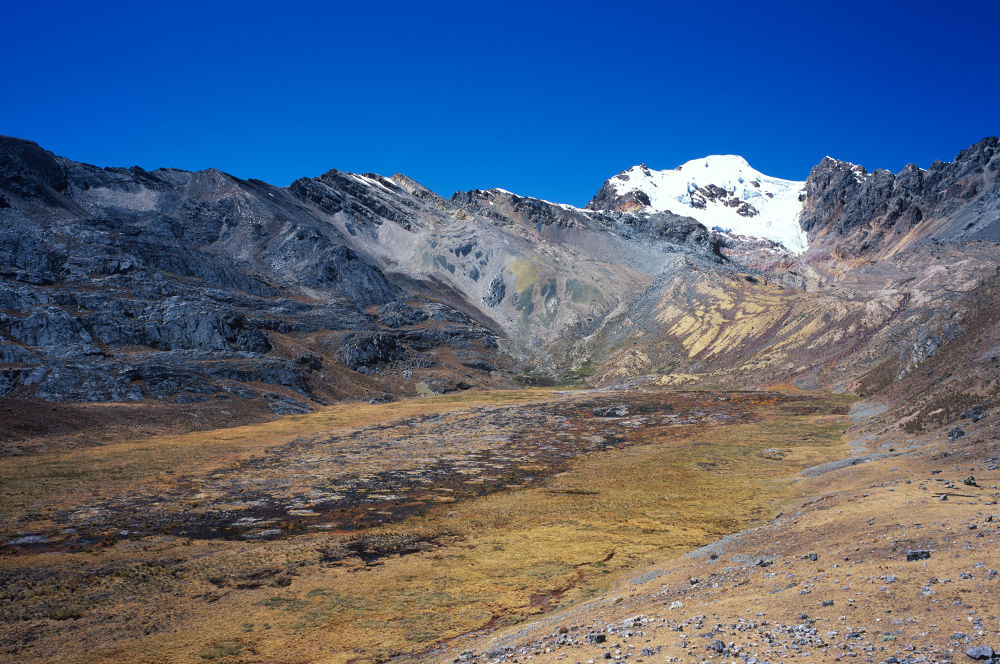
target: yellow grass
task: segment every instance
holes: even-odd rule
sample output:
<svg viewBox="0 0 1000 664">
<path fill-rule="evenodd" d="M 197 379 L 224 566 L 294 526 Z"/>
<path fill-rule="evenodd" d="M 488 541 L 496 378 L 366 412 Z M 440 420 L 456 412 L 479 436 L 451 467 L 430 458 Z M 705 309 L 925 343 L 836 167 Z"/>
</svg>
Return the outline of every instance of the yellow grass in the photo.
<svg viewBox="0 0 1000 664">
<path fill-rule="evenodd" d="M 832 395 L 763 406 L 756 422 L 648 430 L 640 445 L 577 457 L 566 471 L 535 487 L 514 489 L 463 502 L 442 504 L 424 516 L 374 529 L 372 533 L 414 535 L 437 544 L 420 553 L 385 558 L 369 566 L 354 558 L 338 564 L 319 563 L 319 552 L 345 535 L 309 535 L 278 542 L 145 542 L 145 549 L 123 544 L 92 554 L 75 554 L 46 561 L 25 557 L 10 565 L 117 569 L 142 562 L 155 570 L 185 559 L 181 580 L 145 573 L 162 584 L 130 580 L 109 611 L 173 615 L 168 628 L 150 634 L 111 638 L 83 649 L 83 635 L 70 633 L 52 653 L 69 662 L 380 662 L 402 653 L 419 652 L 444 639 L 475 630 L 511 624 L 552 607 L 585 599 L 607 588 L 616 574 L 668 558 L 769 517 L 798 493 L 788 478 L 801 467 L 838 457 L 847 417 L 836 416 L 851 399 Z M 492 404 L 566 398 L 546 389 L 452 396 L 380 406 L 340 407 L 257 426 L 163 438 L 60 455 L 86 460 L 80 473 L 112 478 L 117 473 L 137 473 L 148 479 L 171 463 L 207 467 L 254 452 L 291 437 L 416 414 Z M 221 589 L 209 579 L 270 565 L 289 572 L 289 585 L 241 590 Z M 35 481 L 58 483 L 69 477 L 84 490 L 88 478 L 72 474 L 72 460 L 52 458 L 35 470 Z M 15 499 L 19 486 L 4 469 L 5 502 Z M 116 459 L 114 451 L 139 455 L 142 461 Z M 796 409 L 808 400 L 813 409 L 807 415 Z"/>
<path fill-rule="evenodd" d="M 198 473 L 260 454 L 267 449 L 302 436 L 321 435 L 431 413 L 443 413 L 490 404 L 526 404 L 551 398 L 554 391 L 545 387 L 503 391 L 472 391 L 422 398 L 407 399 L 388 404 L 374 405 L 363 403 L 338 404 L 307 414 L 287 416 L 265 423 L 175 435 L 163 435 L 62 452 L 47 453 L 4 459 L 0 469 L 0 523 L 18 507 L 22 508 L 36 500 L 64 502 L 81 493 L 93 498 L 116 493 L 137 483 L 156 483 L 157 478 L 168 481 L 175 472 Z"/>
</svg>

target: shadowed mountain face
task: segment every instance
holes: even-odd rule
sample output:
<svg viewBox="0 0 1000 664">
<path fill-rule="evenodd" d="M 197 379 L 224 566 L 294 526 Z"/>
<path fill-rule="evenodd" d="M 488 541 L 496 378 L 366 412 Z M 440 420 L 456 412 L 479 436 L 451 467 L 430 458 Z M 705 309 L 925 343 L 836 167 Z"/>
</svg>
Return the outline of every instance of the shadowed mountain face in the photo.
<svg viewBox="0 0 1000 664">
<path fill-rule="evenodd" d="M 102 169 L 60 159 L 23 140 L 5 139 L 0 143 L 3 207 L 0 211 L 0 362 L 0 394 L 54 401 L 106 402 L 155 399 L 179 403 L 234 400 L 249 407 L 265 403 L 274 413 L 303 412 L 315 404 L 346 398 L 382 399 L 411 390 L 445 391 L 478 384 L 503 384 L 496 334 L 451 307 L 416 297 L 391 282 L 372 262 L 350 248 L 328 217 L 290 191 L 253 181 L 245 182 L 213 170 L 195 173 L 172 170 Z"/>
<path fill-rule="evenodd" d="M 345 399 L 387 400 L 397 396 L 512 384 L 516 372 L 610 383 L 643 375 L 667 384 L 794 382 L 800 385 L 871 385 L 873 372 L 900 380 L 964 332 L 963 322 L 997 270 L 1000 198 L 998 138 L 989 138 L 926 171 L 910 165 L 897 175 L 825 158 L 802 184 L 767 178 L 732 156 L 693 161 L 674 172 L 635 167 L 605 184 L 587 209 L 527 198 L 501 190 L 459 192 L 447 200 L 406 177 L 330 172 L 282 188 L 217 172 L 100 168 L 59 158 L 28 141 L 0 137 L 0 395 L 11 401 L 197 403 L 244 410 L 251 419 Z M 695 219 L 710 213 L 739 224 L 711 230 Z M 800 243 L 808 237 L 808 250 L 794 254 L 776 240 Z M 688 185 L 677 178 L 700 164 Z"/>
</svg>

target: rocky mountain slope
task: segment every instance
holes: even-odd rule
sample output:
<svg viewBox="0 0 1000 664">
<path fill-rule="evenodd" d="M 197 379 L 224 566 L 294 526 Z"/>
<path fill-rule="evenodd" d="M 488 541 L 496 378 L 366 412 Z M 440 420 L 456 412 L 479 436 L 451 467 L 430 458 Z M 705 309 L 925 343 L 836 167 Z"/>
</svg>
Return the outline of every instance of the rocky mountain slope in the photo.
<svg viewBox="0 0 1000 664">
<path fill-rule="evenodd" d="M 934 161 L 926 170 L 910 163 L 897 175 L 881 168 L 869 174 L 863 167 L 827 157 L 814 167 L 805 184 L 806 197 L 800 220 L 813 245 L 811 260 L 817 261 L 827 256 L 873 261 L 917 245 L 926 240 L 955 244 L 978 241 L 995 242 L 999 239 L 998 210 L 1000 206 L 1000 161 L 997 157 L 1000 138 L 989 137 L 960 152 L 953 162 Z"/>
<path fill-rule="evenodd" d="M 209 401 L 234 402 L 252 409 L 263 404 L 275 413 L 304 412 L 314 404 L 347 398 L 383 399 L 407 390 L 445 391 L 477 384 L 503 384 L 496 334 L 448 305 L 425 300 L 392 283 L 377 267 L 346 244 L 336 228 L 290 191 L 212 171 L 193 173 L 174 170 L 102 169 L 61 159 L 24 140 L 0 140 L 0 311 L 1 394 L 10 399 L 33 398 L 49 401 L 105 402 L 147 400 L 185 403 Z"/>
<path fill-rule="evenodd" d="M 496 190 L 459 192 L 447 200 L 403 175 L 348 174 L 334 170 L 281 188 L 220 173 L 94 167 L 57 157 L 27 140 L 0 138 L 0 394 L 12 403 L 145 402 L 159 404 L 208 404 L 252 419 L 345 399 L 379 400 L 479 386 L 511 386 L 517 373 L 539 380 L 587 379 L 601 385 L 648 375 L 663 383 L 752 385 L 789 380 L 800 386 L 888 387 L 961 334 L 976 305 L 970 297 L 997 270 L 1000 197 L 998 140 L 994 136 L 924 170 L 911 165 L 897 175 L 826 158 L 801 183 L 767 177 L 734 155 L 707 157 L 664 172 L 636 166 L 606 182 L 585 210 Z"/>
<path fill-rule="evenodd" d="M 728 270 L 703 269 L 693 263 L 688 270 L 659 274 L 656 282 L 636 299 L 632 307 L 573 352 L 604 368 L 607 381 L 630 375 L 655 374 L 662 381 L 752 384 L 789 381 L 801 386 L 833 385 L 855 390 L 857 377 L 879 366 L 894 366 L 892 374 L 901 376 L 926 359 L 922 347 L 934 352 L 958 334 L 957 320 L 976 311 L 967 296 L 995 274 L 1000 256 L 991 235 L 1000 227 L 998 198 L 1000 162 L 994 137 L 961 152 L 953 163 L 933 163 L 921 185 L 907 185 L 908 174 L 923 173 L 915 166 L 907 166 L 898 177 L 883 171 L 869 178 L 861 167 L 826 159 L 814 168 L 805 182 L 801 218 L 810 249 L 798 256 L 762 239 L 722 235 L 719 246 Z M 917 209 L 922 205 L 927 214 L 904 228 L 890 210 Z M 874 180 L 897 182 L 896 188 L 873 189 Z M 592 206 L 615 203 L 599 194 Z M 842 179 L 832 182 L 831 169 Z"/>
</svg>

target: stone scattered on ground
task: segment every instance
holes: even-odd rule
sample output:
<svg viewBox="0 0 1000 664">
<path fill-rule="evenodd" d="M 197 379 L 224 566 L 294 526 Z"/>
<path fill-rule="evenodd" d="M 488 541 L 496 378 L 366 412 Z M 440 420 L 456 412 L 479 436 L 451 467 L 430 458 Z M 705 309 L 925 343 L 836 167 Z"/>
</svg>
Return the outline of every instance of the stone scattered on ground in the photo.
<svg viewBox="0 0 1000 664">
<path fill-rule="evenodd" d="M 813 496 L 786 510 L 777 520 L 680 559 L 618 582 L 608 595 L 545 616 L 533 623 L 484 636 L 453 641 L 436 661 L 459 661 L 449 654 L 456 645 L 466 652 L 460 661 L 486 663 L 711 662 L 746 664 L 855 661 L 876 664 L 952 664 L 968 661 L 1000 662 L 994 647 L 1000 640 L 1000 533 L 995 509 L 1000 497 L 995 477 L 965 482 L 961 470 L 994 462 L 1000 446 L 996 438 L 974 442 L 964 435 L 952 436 L 947 449 L 938 447 L 930 433 L 923 442 L 910 445 L 907 454 L 839 468 L 802 482 Z M 936 491 L 952 491 L 952 501 L 937 501 Z"/>
</svg>

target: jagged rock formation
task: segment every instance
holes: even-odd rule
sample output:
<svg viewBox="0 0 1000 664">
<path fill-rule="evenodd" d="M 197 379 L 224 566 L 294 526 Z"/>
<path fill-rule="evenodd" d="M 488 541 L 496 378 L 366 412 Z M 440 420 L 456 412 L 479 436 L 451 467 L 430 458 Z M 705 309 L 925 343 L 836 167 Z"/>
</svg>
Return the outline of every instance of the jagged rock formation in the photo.
<svg viewBox="0 0 1000 664">
<path fill-rule="evenodd" d="M 994 242 L 1000 240 L 999 210 L 1000 204 L 1000 139 L 991 136 L 960 152 L 953 162 L 934 161 L 927 170 L 910 163 L 897 175 L 881 168 L 869 174 L 863 167 L 827 157 L 814 167 L 806 181 L 806 201 L 800 220 L 801 226 L 809 235 L 815 259 L 831 254 L 839 257 L 877 259 L 926 239 L 942 242 L 961 242 L 983 240 Z"/>
</svg>

